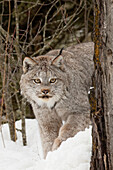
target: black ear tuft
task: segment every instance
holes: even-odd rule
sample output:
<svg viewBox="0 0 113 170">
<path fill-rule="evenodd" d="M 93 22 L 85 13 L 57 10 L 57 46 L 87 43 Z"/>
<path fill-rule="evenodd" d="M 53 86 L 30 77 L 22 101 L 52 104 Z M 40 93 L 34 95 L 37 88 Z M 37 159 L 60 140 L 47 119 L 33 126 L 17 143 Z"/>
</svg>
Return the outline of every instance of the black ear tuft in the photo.
<svg viewBox="0 0 113 170">
<path fill-rule="evenodd" d="M 64 50 L 64 46 L 63 49 L 62 47 L 57 57 L 61 55 L 62 55 L 62 51 Z"/>
</svg>

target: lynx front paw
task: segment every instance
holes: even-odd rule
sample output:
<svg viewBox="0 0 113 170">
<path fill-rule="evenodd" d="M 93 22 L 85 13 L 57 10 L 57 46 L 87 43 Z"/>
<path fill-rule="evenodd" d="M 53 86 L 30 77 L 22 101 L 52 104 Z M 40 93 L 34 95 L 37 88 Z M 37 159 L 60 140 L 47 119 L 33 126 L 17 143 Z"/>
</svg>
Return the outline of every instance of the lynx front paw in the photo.
<svg viewBox="0 0 113 170">
<path fill-rule="evenodd" d="M 52 151 L 56 150 L 60 145 L 62 141 L 58 138 L 56 138 L 54 142 L 52 147 Z"/>
</svg>

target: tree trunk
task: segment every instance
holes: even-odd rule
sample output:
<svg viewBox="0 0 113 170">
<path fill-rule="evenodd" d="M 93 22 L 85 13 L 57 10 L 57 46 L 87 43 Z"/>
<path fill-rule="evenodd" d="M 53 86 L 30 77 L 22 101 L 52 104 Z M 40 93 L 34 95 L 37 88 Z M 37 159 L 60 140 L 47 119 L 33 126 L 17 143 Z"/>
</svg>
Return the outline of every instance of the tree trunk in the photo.
<svg viewBox="0 0 113 170">
<path fill-rule="evenodd" d="M 12 107 L 12 101 L 10 91 L 9 89 L 11 88 L 7 88 L 7 91 L 4 92 L 8 94 L 6 95 L 5 96 L 5 106 L 7 115 L 8 125 L 9 125 L 10 137 L 12 141 L 16 141 L 17 137 L 16 134 L 15 121 L 15 117 Z M 7 96 L 7 100 L 6 98 Z"/>
<path fill-rule="evenodd" d="M 21 117 L 22 123 L 22 135 L 23 145 L 26 146 L 27 145 L 26 132 L 26 127 L 25 120 L 26 106 L 26 100 L 24 99 L 22 99 L 22 113 Z"/>
<path fill-rule="evenodd" d="M 111 5 L 111 1 L 109 0 L 94 0 L 94 33 L 95 31 L 94 40 L 95 45 L 94 56 L 94 63 L 95 67 L 93 79 L 93 84 L 94 90 L 91 94 L 90 100 L 91 102 L 91 112 L 93 129 L 92 130 L 92 151 L 91 166 L 90 170 L 112 170 L 113 168 L 113 113 L 112 109 L 113 105 L 112 99 L 113 91 L 112 60 L 112 51 L 113 47 L 110 42 L 111 40 L 111 36 L 113 33 L 113 29 L 110 28 L 110 26 L 113 21 L 109 20 L 111 19 L 111 13 L 110 9 Z"/>
</svg>

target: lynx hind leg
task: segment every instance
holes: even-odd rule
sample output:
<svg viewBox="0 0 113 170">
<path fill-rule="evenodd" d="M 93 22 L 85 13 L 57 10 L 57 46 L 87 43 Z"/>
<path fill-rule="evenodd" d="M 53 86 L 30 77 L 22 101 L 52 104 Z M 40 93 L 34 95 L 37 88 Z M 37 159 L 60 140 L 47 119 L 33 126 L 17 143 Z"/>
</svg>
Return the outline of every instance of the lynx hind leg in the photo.
<svg viewBox="0 0 113 170">
<path fill-rule="evenodd" d="M 76 133 L 85 129 L 85 128 L 89 126 L 90 122 L 90 115 L 87 114 L 86 116 L 82 114 L 72 114 L 74 115 L 70 115 L 64 125 L 60 128 L 59 135 L 55 140 L 52 147 L 52 150 L 56 150 L 60 145 L 61 143 L 70 137 L 72 137 L 76 134 L 78 134 Z"/>
</svg>

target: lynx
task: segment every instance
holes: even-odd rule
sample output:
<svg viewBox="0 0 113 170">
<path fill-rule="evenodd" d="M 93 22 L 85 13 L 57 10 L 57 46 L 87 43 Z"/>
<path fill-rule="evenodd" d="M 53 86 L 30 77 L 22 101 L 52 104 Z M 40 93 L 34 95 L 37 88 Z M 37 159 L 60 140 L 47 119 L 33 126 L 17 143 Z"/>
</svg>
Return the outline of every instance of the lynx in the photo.
<svg viewBox="0 0 113 170">
<path fill-rule="evenodd" d="M 83 130 L 90 125 L 90 107 L 88 99 L 88 91 L 91 84 L 91 75 L 92 77 L 94 67 L 93 62 L 93 54 L 94 46 L 92 42 L 89 43 L 85 43 L 74 46 L 69 47 L 62 51 L 62 54 L 58 54 L 60 50 L 53 50 L 44 55 L 33 58 L 26 57 L 23 62 L 23 73 L 21 77 L 20 83 L 21 91 L 24 96 L 31 104 L 38 123 L 42 145 L 44 157 L 45 159 L 48 152 L 57 149 L 63 141 L 70 137 L 72 137 L 79 131 Z"/>
</svg>

